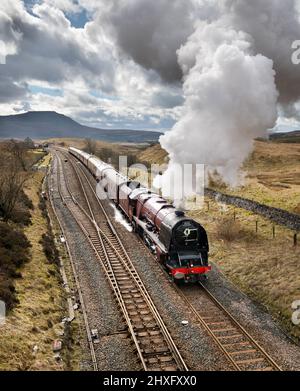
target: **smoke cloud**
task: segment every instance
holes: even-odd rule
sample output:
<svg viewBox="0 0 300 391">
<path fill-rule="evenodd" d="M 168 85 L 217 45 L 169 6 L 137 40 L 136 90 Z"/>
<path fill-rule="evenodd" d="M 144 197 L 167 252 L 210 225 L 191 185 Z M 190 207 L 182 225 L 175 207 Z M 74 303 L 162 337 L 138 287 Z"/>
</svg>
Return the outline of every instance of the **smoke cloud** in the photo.
<svg viewBox="0 0 300 391">
<path fill-rule="evenodd" d="M 252 54 L 251 38 L 246 33 L 225 27 L 219 22 L 209 24 L 201 21 L 194 33 L 190 36 L 187 42 L 178 52 L 178 61 L 185 75 L 183 87 L 185 97 L 184 114 L 171 131 L 160 138 L 161 146 L 169 152 L 170 160 L 169 167 L 162 180 L 165 184 L 169 183 L 174 172 L 173 166 L 179 164 L 194 164 L 205 163 L 211 172 L 217 170 L 224 180 L 233 185 L 238 183 L 238 169 L 251 150 L 254 137 L 264 136 L 267 129 L 274 126 L 277 116 L 276 104 L 278 96 L 275 84 L 275 74 L 272 61 L 264 56 Z"/>
<path fill-rule="evenodd" d="M 206 20 L 216 16 L 217 11 L 213 2 L 204 0 L 158 0 L 154 1 L 144 0 L 111 0 L 110 6 L 104 5 L 99 14 L 99 24 L 105 25 L 106 29 L 110 29 L 112 35 L 116 41 L 121 51 L 147 70 L 154 70 L 165 82 L 172 83 L 179 83 L 182 78 L 182 71 L 178 63 L 176 52 L 180 47 L 194 31 L 194 25 L 197 20 L 202 19 Z"/>
<path fill-rule="evenodd" d="M 300 0 L 189 0 L 158 0 L 151 2 L 144 0 L 112 0 L 109 6 L 102 6 L 98 22 L 108 28 L 121 50 L 144 68 L 156 71 L 165 82 L 180 82 L 183 76 L 182 69 L 178 63 L 176 53 L 181 47 L 185 45 L 189 36 L 194 33 L 196 24 L 200 21 L 211 23 L 221 23 L 225 26 L 248 34 L 251 45 L 251 51 L 253 55 L 260 54 L 272 60 L 274 69 L 276 73 L 276 83 L 279 94 L 279 102 L 286 110 L 287 115 L 295 115 L 290 106 L 300 99 L 300 75 L 299 68 L 292 63 L 291 58 L 293 51 L 291 47 L 293 41 L 300 39 Z"/>
<path fill-rule="evenodd" d="M 294 103 L 300 99 L 300 76 L 299 67 L 293 64 L 291 60 L 292 52 L 292 43 L 300 37 L 300 25 L 299 0 L 288 0 L 284 1 L 276 0 L 251 0 L 251 2 L 246 0 L 225 0 L 223 6 L 226 22 L 231 25 L 236 29 L 244 31 L 250 35 L 252 40 L 252 49 L 254 53 L 260 53 L 273 60 L 276 73 L 276 82 L 277 88 L 280 93 L 279 100 L 287 116 L 296 116 L 291 107 Z"/>
</svg>

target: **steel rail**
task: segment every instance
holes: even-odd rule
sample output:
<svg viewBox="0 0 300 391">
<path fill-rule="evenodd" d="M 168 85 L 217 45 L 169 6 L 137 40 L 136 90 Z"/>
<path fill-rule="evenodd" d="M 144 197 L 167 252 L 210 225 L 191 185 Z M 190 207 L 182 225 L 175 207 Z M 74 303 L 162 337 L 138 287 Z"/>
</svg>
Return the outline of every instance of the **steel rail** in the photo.
<svg viewBox="0 0 300 391">
<path fill-rule="evenodd" d="M 206 294 L 210 299 L 227 317 L 237 328 L 249 341 L 265 359 L 271 366 L 274 370 L 278 371 L 282 371 L 281 367 L 276 363 L 273 359 L 265 350 L 247 331 L 233 316 L 221 303 L 203 284 L 200 284 L 201 288 L 205 291 Z"/>
<path fill-rule="evenodd" d="M 181 289 L 173 283 L 174 287 L 178 294 L 179 294 L 203 327 L 211 337 L 233 366 L 235 370 L 240 371 L 252 370 L 259 371 L 283 371 L 280 367 L 272 358 L 255 340 L 246 330 L 207 288 L 200 282 L 200 287 L 208 299 L 219 311 L 219 312 L 212 321 L 208 322 L 198 309 L 194 306 L 189 298 L 182 289 Z M 239 342 L 230 344 L 222 343 L 222 337 L 217 335 L 218 330 L 213 329 L 212 324 L 216 324 L 220 318 L 220 316 L 227 319 L 220 323 L 224 323 L 228 322 L 234 326 L 240 337 L 244 338 L 244 342 Z M 236 356 L 245 354 L 252 346 L 256 350 L 255 352 L 251 350 L 251 354 L 256 353 L 261 355 L 256 359 L 263 363 L 267 363 L 263 367 L 254 369 L 251 365 L 255 359 L 247 359 L 245 360 L 235 359 Z M 235 351 L 231 352 L 228 348 L 228 346 L 237 346 L 239 345 L 249 346 L 246 350 Z M 212 308 L 205 308 L 204 314 L 209 312 Z M 245 363 L 240 363 L 241 361 Z"/>
<path fill-rule="evenodd" d="M 88 318 L 87 311 L 82 292 L 81 286 L 79 281 L 78 274 L 76 267 L 69 245 L 67 241 L 65 242 L 74 278 L 76 287 L 78 294 L 83 316 L 86 331 L 91 358 L 94 371 L 99 371 L 96 355 L 90 329 Z M 66 239 L 65 231 L 56 211 L 52 197 L 51 193 L 48 188 L 48 194 L 52 210 L 59 225 L 61 231 Z M 63 203 L 65 203 L 64 198 L 61 191 L 60 182 L 60 170 L 58 166 L 58 158 L 59 157 L 55 156 L 57 163 L 57 174 L 58 192 Z"/>
</svg>

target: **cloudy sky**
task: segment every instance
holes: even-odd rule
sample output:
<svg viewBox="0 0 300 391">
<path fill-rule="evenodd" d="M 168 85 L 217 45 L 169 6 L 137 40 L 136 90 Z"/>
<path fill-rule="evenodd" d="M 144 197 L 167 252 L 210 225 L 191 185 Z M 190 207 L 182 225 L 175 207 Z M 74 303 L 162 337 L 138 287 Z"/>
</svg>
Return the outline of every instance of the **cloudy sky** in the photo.
<svg viewBox="0 0 300 391">
<path fill-rule="evenodd" d="M 179 50 L 189 42 L 200 21 L 210 22 L 217 20 L 222 16 L 224 23 L 244 32 L 254 54 L 260 53 L 273 61 L 279 98 L 278 102 L 279 124 L 285 129 L 298 128 L 300 91 L 299 84 L 300 67 L 291 63 L 291 43 L 300 38 L 299 19 L 299 5 L 297 0 L 278 1 L 274 0 L 164 0 L 0 0 L 0 58 L 5 64 L 0 65 L 0 115 L 16 114 L 31 110 L 53 110 L 68 115 L 86 125 L 105 128 L 124 128 L 169 130 L 182 117 L 186 95 L 183 85 L 186 64 L 178 61 Z"/>
</svg>

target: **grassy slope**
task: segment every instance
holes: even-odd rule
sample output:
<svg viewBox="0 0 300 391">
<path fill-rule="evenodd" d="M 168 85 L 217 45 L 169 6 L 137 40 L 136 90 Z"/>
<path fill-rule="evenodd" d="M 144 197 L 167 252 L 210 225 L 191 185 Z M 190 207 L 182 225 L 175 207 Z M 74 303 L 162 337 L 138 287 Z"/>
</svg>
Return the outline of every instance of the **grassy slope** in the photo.
<svg viewBox="0 0 300 391">
<path fill-rule="evenodd" d="M 0 370 L 58 370 L 63 368 L 53 359 L 52 341 L 57 338 L 57 332 L 60 328 L 59 324 L 63 315 L 63 293 L 59 283 L 59 277 L 53 265 L 49 265 L 39 242 L 43 233 L 46 232 L 46 222 L 42 216 L 39 207 L 39 195 L 43 174 L 37 172 L 26 186 L 26 192 L 33 202 L 35 208 L 32 214 L 32 225 L 25 229 L 25 233 L 32 244 L 31 259 L 21 270 L 22 278 L 16 281 L 16 287 L 20 303 L 12 313 L 8 316 L 6 324 L 1 330 L 0 337 Z M 38 348 L 37 354 L 33 354 L 33 348 L 36 344 Z"/>
<path fill-rule="evenodd" d="M 300 213 L 300 144 L 274 143 L 256 142 L 255 150 L 250 159 L 246 162 L 245 167 L 248 174 L 245 184 L 242 188 L 231 191 L 233 193 L 238 192 L 239 195 L 259 201 L 268 205 L 285 209 L 296 213 Z"/>
<path fill-rule="evenodd" d="M 163 164 L 168 160 L 167 153 L 159 144 L 157 144 L 143 151 L 139 154 L 139 159 L 142 161 L 148 162 L 151 164 Z"/>
</svg>

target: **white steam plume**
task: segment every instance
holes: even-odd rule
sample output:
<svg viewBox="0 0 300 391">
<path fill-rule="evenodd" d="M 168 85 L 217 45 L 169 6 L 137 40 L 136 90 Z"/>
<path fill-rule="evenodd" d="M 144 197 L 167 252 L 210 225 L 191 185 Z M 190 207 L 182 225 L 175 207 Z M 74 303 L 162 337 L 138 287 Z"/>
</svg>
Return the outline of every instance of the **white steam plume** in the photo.
<svg viewBox="0 0 300 391">
<path fill-rule="evenodd" d="M 176 164 L 206 164 L 210 171 L 217 170 L 226 182 L 235 186 L 238 182 L 238 173 L 240 166 L 251 150 L 254 138 L 265 135 L 267 129 L 274 126 L 277 116 L 276 106 L 278 97 L 278 93 L 275 84 L 275 74 L 272 61 L 260 54 L 251 55 L 251 38 L 246 33 L 229 28 L 218 22 L 210 23 L 200 22 L 195 31 L 189 38 L 186 44 L 177 51 L 179 63 L 184 73 L 184 82 L 183 86 L 185 98 L 184 113 L 182 117 L 172 130 L 161 137 L 160 141 L 162 146 L 169 153 L 170 161 L 169 167 L 163 177 L 163 183 L 169 183 Z"/>
</svg>

